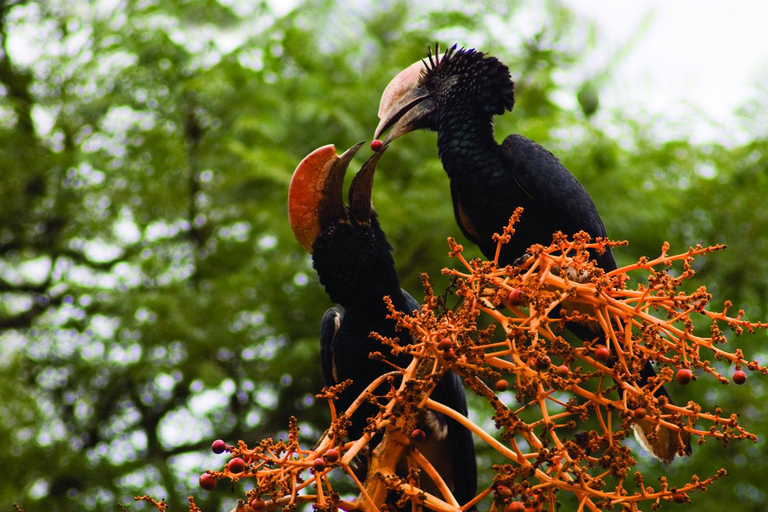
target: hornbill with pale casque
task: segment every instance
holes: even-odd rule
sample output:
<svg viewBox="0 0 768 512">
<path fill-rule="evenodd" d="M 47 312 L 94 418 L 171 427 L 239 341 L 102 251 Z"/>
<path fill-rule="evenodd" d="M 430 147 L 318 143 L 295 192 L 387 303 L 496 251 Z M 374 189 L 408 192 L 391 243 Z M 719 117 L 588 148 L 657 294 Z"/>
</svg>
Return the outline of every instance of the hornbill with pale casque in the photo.
<svg viewBox="0 0 768 512">
<path fill-rule="evenodd" d="M 606 230 L 593 201 L 579 181 L 545 148 L 518 134 L 509 135 L 500 146 L 494 136 L 493 117 L 513 108 L 515 100 L 514 87 L 508 67 L 494 57 L 472 49 L 457 49 L 456 45 L 440 56 L 438 50 L 399 73 L 389 84 L 382 95 L 379 111 L 380 122 L 374 136 L 378 138 L 388 130 L 384 145 L 413 130 L 422 129 L 436 131 L 439 157 L 449 178 L 455 217 L 460 228 L 467 238 L 478 246 L 487 258 L 493 259 L 497 246 L 492 234 L 502 232 L 516 208 L 522 206 L 524 210 L 511 241 L 502 247 L 498 264 L 513 264 L 533 244 L 550 245 L 554 232 L 561 231 L 569 237 L 583 230 L 593 237 L 606 237 Z M 677 433 L 663 428 L 658 430 L 655 441 L 650 442 L 645 434 L 656 427 L 649 423 L 641 423 L 635 431 L 641 444 L 662 461 L 671 462 L 676 454 L 690 454 L 689 436 L 683 432 L 681 443 Z M 603 254 L 592 253 L 598 265 L 607 272 L 618 268 L 609 247 Z M 583 340 L 598 336 L 585 325 L 569 323 L 568 328 Z M 656 374 L 649 362 L 641 372 L 641 385 Z M 669 396 L 662 387 L 655 394 Z"/>
<path fill-rule="evenodd" d="M 321 323 L 321 361 L 325 383 L 330 386 L 351 379 L 352 383 L 339 394 L 338 404 L 342 411 L 347 409 L 374 379 L 394 369 L 385 362 L 368 356 L 373 352 L 379 352 L 399 367 L 408 366 L 409 356 L 402 354 L 395 358 L 387 346 L 371 336 L 371 332 L 408 343 L 411 335 L 396 329 L 395 321 L 386 317 L 389 313 L 383 297 L 389 296 L 396 310 L 409 314 L 421 306 L 400 286 L 389 244 L 373 210 L 371 196 L 375 167 L 384 150 L 375 153 L 354 177 L 349 190 L 348 207 L 342 198 L 344 176 L 350 162 L 363 143 L 359 143 L 338 157 L 333 144 L 318 148 L 301 162 L 294 173 L 289 190 L 289 219 L 296 238 L 312 257 L 319 279 L 332 301 L 340 306 L 326 310 Z M 471 433 L 457 422 L 439 413 L 427 411 L 419 423 L 427 435 L 424 441 L 416 442 L 416 446 L 435 468 L 461 505 L 472 499 L 476 491 L 476 463 Z M 447 371 L 433 391 L 431 397 L 466 416 L 467 406 L 463 383 L 457 374 Z M 352 416 L 348 433 L 353 440 L 361 436 L 369 418 L 378 414 L 378 407 L 365 401 Z M 429 492 L 436 493 L 437 488 L 428 480 L 422 487 Z"/>
</svg>

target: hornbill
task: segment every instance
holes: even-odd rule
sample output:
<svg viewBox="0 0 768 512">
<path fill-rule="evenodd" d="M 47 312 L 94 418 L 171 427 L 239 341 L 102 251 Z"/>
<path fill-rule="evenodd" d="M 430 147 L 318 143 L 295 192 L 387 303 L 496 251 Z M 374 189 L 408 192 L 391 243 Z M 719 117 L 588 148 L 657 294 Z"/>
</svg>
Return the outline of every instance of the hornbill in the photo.
<svg viewBox="0 0 768 512">
<path fill-rule="evenodd" d="M 513 108 L 515 100 L 514 87 L 508 67 L 494 57 L 472 49 L 458 49 L 455 45 L 442 55 L 437 51 L 400 72 L 389 84 L 382 95 L 379 111 L 380 122 L 374 134 L 376 138 L 389 131 L 382 143 L 387 144 L 410 131 L 424 129 L 436 131 L 439 157 L 449 178 L 455 218 L 464 235 L 478 246 L 487 259 L 494 258 L 497 245 L 492 235 L 503 231 L 516 207 L 522 206 L 524 210 L 511 241 L 502 247 L 499 265 L 513 264 L 533 244 L 549 245 L 556 230 L 571 236 L 583 230 L 593 237 L 606 237 L 606 230 L 593 201 L 585 189 L 552 153 L 536 143 L 518 134 L 509 135 L 500 146 L 494 138 L 493 117 Z M 654 425 L 643 423 L 635 431 L 640 442 L 662 461 L 671 462 L 678 453 L 690 454 L 690 443 L 684 432 L 682 447 L 676 432 L 659 429 L 657 439 L 651 443 L 644 433 Z M 596 263 L 607 272 L 618 268 L 609 247 L 603 254 L 593 253 Z M 584 325 L 569 323 L 568 328 L 583 340 L 598 336 Z M 656 374 L 649 362 L 641 371 L 641 385 Z M 668 397 L 666 390 L 662 387 L 656 393 Z"/>
<path fill-rule="evenodd" d="M 374 154 L 354 177 L 349 190 L 348 207 L 342 198 L 344 176 L 349 163 L 363 143 L 358 143 L 338 157 L 333 145 L 324 146 L 311 153 L 298 166 L 291 181 L 289 193 L 289 219 L 296 238 L 312 256 L 313 265 L 330 299 L 338 305 L 327 310 L 321 322 L 321 361 L 325 383 L 330 386 L 351 379 L 352 383 L 340 393 L 337 404 L 345 411 L 374 379 L 394 369 L 385 362 L 368 356 L 373 352 L 384 354 L 387 360 L 402 367 L 408 366 L 410 356 L 403 354 L 395 357 L 387 346 L 371 336 L 371 332 L 410 343 L 410 334 L 396 329 L 395 321 L 387 317 L 389 313 L 383 297 L 389 296 L 396 310 L 409 314 L 421 308 L 419 303 L 400 287 L 390 246 L 373 210 L 371 196 L 375 167 L 385 148 Z M 427 435 L 426 440 L 416 443 L 417 448 L 427 457 L 449 487 L 460 505 L 470 501 L 476 493 L 476 461 L 471 433 L 457 422 L 439 413 L 427 411 L 419 423 Z M 467 405 L 462 379 L 449 370 L 433 389 L 432 398 L 466 415 Z M 369 419 L 378 413 L 378 407 L 365 401 L 353 415 L 347 431 L 352 439 L 360 437 Z M 437 489 L 431 481 L 423 482 L 425 490 L 435 493 Z"/>
</svg>

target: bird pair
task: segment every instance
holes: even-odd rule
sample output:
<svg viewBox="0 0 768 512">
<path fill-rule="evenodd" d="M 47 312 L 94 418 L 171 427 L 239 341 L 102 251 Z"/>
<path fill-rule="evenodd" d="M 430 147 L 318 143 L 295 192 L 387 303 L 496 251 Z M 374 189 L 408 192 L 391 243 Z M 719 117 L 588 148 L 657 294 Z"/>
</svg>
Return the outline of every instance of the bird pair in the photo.
<svg viewBox="0 0 768 512">
<path fill-rule="evenodd" d="M 555 232 L 573 235 L 583 230 L 593 237 L 606 237 L 606 229 L 588 192 L 552 153 L 525 137 L 510 134 L 499 146 L 494 137 L 492 118 L 514 108 L 514 87 L 508 67 L 495 58 L 473 49 L 456 49 L 456 45 L 441 55 L 438 51 L 406 68 L 390 82 L 383 94 L 379 111 L 380 122 L 373 136 L 385 135 L 384 146 L 406 133 L 420 129 L 436 131 L 439 157 L 449 178 L 455 218 L 464 235 L 478 246 L 487 258 L 494 258 L 497 248 L 493 233 L 501 233 L 517 206 L 525 208 L 511 241 L 503 246 L 497 262 L 501 265 L 513 264 L 533 244 L 549 245 Z M 295 171 L 289 196 L 289 212 L 296 237 L 311 254 L 320 280 L 332 300 L 343 308 L 331 308 L 322 319 L 321 341 L 324 378 L 329 385 L 351 378 L 353 383 L 340 397 L 341 405 L 349 404 L 374 378 L 392 368 L 367 356 L 374 350 L 387 354 L 389 349 L 368 335 L 372 330 L 386 337 L 409 337 L 396 331 L 382 299 L 387 294 L 397 310 L 408 313 L 419 307 L 412 297 L 400 289 L 389 245 L 372 208 L 370 196 L 375 166 L 383 151 L 374 154 L 354 178 L 349 193 L 349 207 L 342 202 L 343 175 L 359 145 L 337 157 L 332 145 L 321 148 L 307 157 Z M 447 467 L 436 466 L 462 505 L 475 496 L 476 471 L 472 441 L 467 430 L 436 413 L 433 436 L 450 454 Z M 639 423 L 638 440 L 658 458 L 668 463 L 678 454 L 690 453 L 689 440 L 674 433 L 645 432 Z M 449 371 L 435 389 L 437 398 L 466 415 L 466 401 L 460 378 Z M 607 272 L 618 268 L 611 251 L 592 254 L 598 265 Z M 352 437 L 365 425 L 365 414 L 376 414 L 369 407 L 353 419 Z M 577 336 L 594 338 L 597 334 L 582 326 L 572 326 Z M 649 362 L 642 372 L 640 386 L 655 373 Z M 656 395 L 666 395 L 665 389 L 659 388 Z M 401 355 L 392 362 L 404 364 Z"/>
</svg>

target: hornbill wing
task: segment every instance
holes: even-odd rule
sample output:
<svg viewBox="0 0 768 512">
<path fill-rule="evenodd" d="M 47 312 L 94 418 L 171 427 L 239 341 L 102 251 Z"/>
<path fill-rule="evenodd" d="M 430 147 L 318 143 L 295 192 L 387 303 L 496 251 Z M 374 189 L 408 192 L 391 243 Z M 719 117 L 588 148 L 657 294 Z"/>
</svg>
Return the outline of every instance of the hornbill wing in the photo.
<svg viewBox="0 0 768 512">
<path fill-rule="evenodd" d="M 544 206 L 537 212 L 570 236 L 582 230 L 594 237 L 607 237 L 606 230 L 595 205 L 585 188 L 559 161 L 552 153 L 534 142 L 520 135 L 510 135 L 503 141 L 502 148 L 505 160 L 512 170 L 516 183 L 535 203 Z M 637 422 L 634 429 L 638 440 L 648 451 L 664 462 L 672 462 L 677 451 L 678 441 L 672 438 L 673 433 L 665 429 L 659 429 L 655 436 L 645 435 L 656 426 L 648 422 Z M 566 327 L 583 340 L 603 335 L 586 325 L 570 322 Z M 599 266 L 607 272 L 618 268 L 611 251 L 607 251 L 603 254 L 593 254 Z M 641 371 L 639 386 L 645 386 L 656 373 L 651 363 L 647 362 Z M 686 434 L 682 434 L 685 453 L 690 454 L 690 437 Z M 663 386 L 656 389 L 655 396 L 669 397 L 667 390 Z M 653 442 L 648 437 L 656 437 Z"/>
<path fill-rule="evenodd" d="M 330 386 L 340 383 L 336 374 L 332 344 L 335 337 L 343 321 L 344 313 L 344 309 L 340 307 L 331 307 L 324 313 L 321 323 L 321 333 L 320 337 L 321 347 L 321 360 L 322 370 L 326 386 Z"/>
<path fill-rule="evenodd" d="M 583 230 L 593 237 L 607 237 L 607 232 L 594 203 L 587 191 L 571 172 L 567 170 L 553 154 L 538 144 L 520 135 L 515 134 L 507 137 L 502 144 L 503 156 L 518 186 L 539 207 L 536 213 L 548 220 L 549 225 L 555 226 L 569 236 Z M 599 266 L 608 272 L 618 267 L 611 252 L 607 251 L 602 255 L 596 255 Z M 522 212 L 525 219 L 526 212 Z"/>
</svg>

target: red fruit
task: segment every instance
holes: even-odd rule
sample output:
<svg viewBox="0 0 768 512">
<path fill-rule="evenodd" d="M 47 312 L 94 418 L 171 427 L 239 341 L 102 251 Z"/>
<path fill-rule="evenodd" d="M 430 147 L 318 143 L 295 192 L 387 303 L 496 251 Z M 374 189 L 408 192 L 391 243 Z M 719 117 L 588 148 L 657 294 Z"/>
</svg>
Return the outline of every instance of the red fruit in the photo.
<svg viewBox="0 0 768 512">
<path fill-rule="evenodd" d="M 457 356 L 454 350 L 453 349 L 449 349 L 449 350 L 444 351 L 442 355 L 443 359 L 448 362 L 452 362 L 456 360 Z"/>
<path fill-rule="evenodd" d="M 516 501 L 512 502 L 510 502 L 507 508 L 507 512 L 525 512 L 525 507 L 522 502 Z"/>
<path fill-rule="evenodd" d="M 377 152 L 382 149 L 383 144 L 382 140 L 377 139 L 373 139 L 370 145 L 371 149 L 375 152 Z"/>
<path fill-rule="evenodd" d="M 454 346 L 453 341 L 449 338 L 444 338 L 439 341 L 438 345 L 438 349 L 444 351 L 450 350 Z"/>
<path fill-rule="evenodd" d="M 678 370 L 676 377 L 677 382 L 682 385 L 687 385 L 693 379 L 693 374 L 691 370 L 686 368 Z"/>
<path fill-rule="evenodd" d="M 255 499 L 252 499 L 249 503 L 249 505 L 254 512 L 259 512 L 263 511 L 266 507 L 266 503 L 263 499 L 259 498 Z"/>
<path fill-rule="evenodd" d="M 673 496 L 673 501 L 676 503 L 681 503 L 685 502 L 686 498 L 684 494 L 682 493 L 675 493 Z"/>
<path fill-rule="evenodd" d="M 200 487 L 207 491 L 210 491 L 216 488 L 217 483 L 215 478 L 212 474 L 208 473 L 202 473 L 199 478 L 199 483 Z"/>
<path fill-rule="evenodd" d="M 512 492 L 510 488 L 504 485 L 498 485 L 496 488 L 496 493 L 503 498 L 508 498 L 512 496 Z"/>
<path fill-rule="evenodd" d="M 313 461 L 313 465 L 312 466 L 316 473 L 317 472 L 321 472 L 325 470 L 327 465 L 325 460 L 322 458 L 318 457 Z"/>
<path fill-rule="evenodd" d="M 564 365 L 557 366 L 555 370 L 558 376 L 562 377 L 566 377 L 569 375 L 570 371 L 567 365 L 563 364 Z"/>
<path fill-rule="evenodd" d="M 495 384 L 495 386 L 496 390 L 501 392 L 506 391 L 509 387 L 508 381 L 504 379 L 499 379 Z"/>
<path fill-rule="evenodd" d="M 334 463 L 335 462 L 339 460 L 340 456 L 339 451 L 336 449 L 332 448 L 328 450 L 327 451 L 325 455 L 325 456 L 328 462 Z"/>
<path fill-rule="evenodd" d="M 537 359 L 536 364 L 536 368 L 540 371 L 544 371 L 548 369 L 551 365 L 551 359 L 547 356 L 546 355 L 542 357 Z"/>
<path fill-rule="evenodd" d="M 244 459 L 236 457 L 232 459 L 227 463 L 227 468 L 231 473 L 236 474 L 240 473 L 244 470 L 246 465 Z"/>
<path fill-rule="evenodd" d="M 509 292 L 508 300 L 514 304 L 519 304 L 524 302 L 525 298 L 525 294 L 522 290 L 518 289 L 514 289 Z"/>
<path fill-rule="evenodd" d="M 416 428 L 412 431 L 410 436 L 412 440 L 416 441 L 417 442 L 423 442 L 426 438 L 426 433 L 421 429 Z"/>
<path fill-rule="evenodd" d="M 733 382 L 738 385 L 742 385 L 746 382 L 747 376 L 745 372 L 741 370 L 736 370 L 733 375 Z"/>
<path fill-rule="evenodd" d="M 600 347 L 595 350 L 594 356 L 596 360 L 602 363 L 606 363 L 609 359 L 611 354 L 610 355 L 610 350 L 606 347 Z"/>
<path fill-rule="evenodd" d="M 643 419 L 646 417 L 647 413 L 646 409 L 642 407 L 639 407 L 633 411 L 633 418 L 638 421 Z"/>
<path fill-rule="evenodd" d="M 226 449 L 226 444 L 223 440 L 219 439 L 216 439 L 212 444 L 212 450 L 214 453 L 219 454 L 223 453 Z"/>
</svg>

